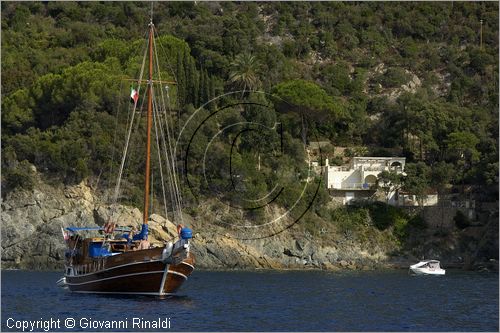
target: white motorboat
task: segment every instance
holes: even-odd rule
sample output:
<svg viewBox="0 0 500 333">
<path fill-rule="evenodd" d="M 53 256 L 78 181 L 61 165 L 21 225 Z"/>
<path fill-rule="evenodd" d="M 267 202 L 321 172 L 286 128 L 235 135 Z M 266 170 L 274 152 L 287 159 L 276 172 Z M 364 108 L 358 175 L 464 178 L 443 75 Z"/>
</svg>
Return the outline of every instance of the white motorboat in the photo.
<svg viewBox="0 0 500 333">
<path fill-rule="evenodd" d="M 410 266 L 409 271 L 410 269 L 410 272 L 416 275 L 445 275 L 445 270 L 440 267 L 440 261 L 436 260 L 424 260 L 426 261 L 421 261 L 418 263 Z"/>
</svg>

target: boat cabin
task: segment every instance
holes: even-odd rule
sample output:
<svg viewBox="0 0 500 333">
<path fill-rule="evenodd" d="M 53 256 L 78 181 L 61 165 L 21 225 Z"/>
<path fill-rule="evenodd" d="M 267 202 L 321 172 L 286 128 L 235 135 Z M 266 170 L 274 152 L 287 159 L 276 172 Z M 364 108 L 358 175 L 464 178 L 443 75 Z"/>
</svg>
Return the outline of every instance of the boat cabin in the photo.
<svg viewBox="0 0 500 333">
<path fill-rule="evenodd" d="M 427 267 L 431 270 L 435 270 L 440 269 L 440 262 L 436 260 L 431 260 L 427 262 L 426 267 Z"/>
<path fill-rule="evenodd" d="M 97 232 L 101 234 L 104 232 L 104 228 L 99 227 L 91 228 L 80 228 L 70 227 L 65 229 L 68 233 L 66 237 L 68 249 L 66 252 L 66 258 L 74 263 L 82 263 L 90 259 L 94 259 L 111 256 L 136 249 L 139 247 L 141 240 L 139 239 L 140 235 L 130 237 L 130 232 L 133 231 L 129 228 L 116 228 L 113 235 L 109 238 L 101 237 L 88 237 L 84 238 L 80 233 Z"/>
</svg>

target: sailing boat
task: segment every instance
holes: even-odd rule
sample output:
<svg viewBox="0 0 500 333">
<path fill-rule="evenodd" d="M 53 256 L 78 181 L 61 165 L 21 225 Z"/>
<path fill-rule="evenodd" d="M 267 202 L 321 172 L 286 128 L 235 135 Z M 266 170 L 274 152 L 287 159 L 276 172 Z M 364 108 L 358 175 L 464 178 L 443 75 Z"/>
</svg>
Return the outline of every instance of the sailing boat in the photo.
<svg viewBox="0 0 500 333">
<path fill-rule="evenodd" d="M 138 83 L 147 82 L 147 128 L 143 222 L 140 232 L 134 235 L 130 227 L 118 227 L 116 223 L 110 220 L 102 227 L 92 227 L 88 228 L 70 227 L 62 231 L 67 247 L 64 277 L 59 280 L 57 284 L 65 287 L 74 292 L 88 293 L 137 294 L 167 296 L 177 291 L 194 269 L 194 257 L 190 251 L 190 241 L 193 232 L 179 223 L 177 227 L 178 236 L 175 243 L 171 241 L 163 246 L 151 247 L 148 241 L 148 211 L 150 199 L 151 135 L 153 120 L 156 128 L 161 127 L 158 123 L 157 105 L 153 103 L 153 83 L 164 83 L 160 80 L 153 80 L 153 65 L 154 25 L 151 18 L 148 37 L 149 71 L 148 80 L 141 80 L 144 69 L 144 60 Z M 165 154 L 165 159 L 169 161 L 168 169 L 171 182 L 171 193 L 178 217 L 182 220 L 181 201 L 175 171 L 174 157 L 171 146 L 164 143 L 163 148 L 170 146 L 170 150 Z M 127 152 L 128 140 L 124 149 L 124 153 L 115 191 L 115 202 L 118 196 L 122 171 Z M 133 90 L 131 97 L 134 102 L 133 115 L 137 106 L 137 93 Z M 81 236 L 93 232 L 96 237 L 85 237 Z M 131 132 L 133 122 L 133 116 L 129 127 Z M 156 56 L 156 66 L 158 61 Z"/>
</svg>

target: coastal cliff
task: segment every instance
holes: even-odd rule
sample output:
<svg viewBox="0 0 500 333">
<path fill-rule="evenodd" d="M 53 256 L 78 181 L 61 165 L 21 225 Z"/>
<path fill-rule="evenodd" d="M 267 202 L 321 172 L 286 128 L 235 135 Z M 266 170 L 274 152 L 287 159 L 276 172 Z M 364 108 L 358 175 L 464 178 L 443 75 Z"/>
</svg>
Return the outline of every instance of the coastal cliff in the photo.
<svg viewBox="0 0 500 333">
<path fill-rule="evenodd" d="M 317 220 L 319 233 L 314 234 L 298 225 L 272 237 L 253 240 L 243 240 L 236 238 L 224 227 L 217 224 L 211 211 L 209 203 L 205 203 L 195 216 L 184 214 L 184 222 L 195 230 L 191 249 L 196 257 L 198 269 L 325 269 L 329 270 L 344 269 L 373 269 L 383 267 L 406 267 L 411 262 L 419 259 L 414 252 L 408 251 L 393 237 L 390 230 L 380 231 L 370 227 L 364 237 L 340 233 L 334 221 Z M 15 190 L 7 194 L 2 202 L 2 269 L 10 268 L 35 270 L 46 269 L 60 269 L 63 264 L 65 247 L 60 229 L 70 226 L 102 226 L 113 210 L 119 225 L 127 226 L 140 224 L 142 214 L 139 209 L 122 205 L 112 206 L 101 203 L 100 199 L 85 182 L 70 186 L 53 186 L 39 180 L 34 190 Z M 416 249 L 421 256 L 432 255 L 440 258 L 449 266 L 459 267 L 465 263 L 474 264 L 477 258 L 471 257 L 478 249 L 473 245 L 475 238 L 484 243 L 484 235 L 475 228 L 475 236 L 469 232 L 453 237 L 449 235 L 440 244 L 422 241 Z M 176 235 L 176 225 L 159 215 L 153 213 L 150 218 L 150 233 L 153 245 L 174 239 Z M 468 238 L 468 248 L 460 242 Z"/>
<path fill-rule="evenodd" d="M 56 269 L 62 266 L 64 251 L 64 244 L 60 228 L 71 226 L 92 226 L 103 225 L 114 208 L 119 225 L 139 225 L 142 215 L 137 208 L 122 206 L 113 207 L 101 204 L 88 186 L 83 183 L 73 186 L 55 187 L 41 182 L 33 191 L 17 190 L 8 194 L 2 204 L 2 268 L 41 269 Z M 335 244 L 323 246 L 310 235 L 292 231 L 285 232 L 278 236 L 260 240 L 244 241 L 233 238 L 220 226 L 212 225 L 204 219 L 194 218 L 186 214 L 184 218 L 194 230 L 195 237 L 192 242 L 192 250 L 197 259 L 197 267 L 208 269 L 240 268 L 244 269 L 257 268 L 279 269 L 312 267 L 333 269 L 337 266 L 355 268 L 359 265 L 373 265 L 388 258 L 382 249 L 376 250 L 369 254 L 358 245 L 350 246 Z M 150 219 L 150 232 L 153 244 L 174 239 L 176 233 L 176 227 L 173 223 L 154 213 Z"/>
<path fill-rule="evenodd" d="M 182 185 L 186 224 L 194 229 L 193 251 L 198 257 L 198 268 L 368 268 L 396 264 L 402 267 L 423 258 L 439 258 L 445 267 L 453 265 L 471 268 L 498 260 L 498 2 L 424 3 L 400 2 L 385 6 L 377 2 L 159 2 L 155 7 L 156 42 L 160 47 L 155 67 L 161 68 L 163 80 L 177 82 L 166 93 L 165 119 L 176 139 L 174 156 L 180 163 L 190 189 Z M 112 211 L 120 212 L 120 223 L 139 224 L 143 199 L 145 118 L 134 114 L 122 77 L 138 78 L 130 90 L 139 92 L 142 81 L 139 77 L 144 34 L 152 6 L 147 2 L 9 2 L 2 3 L 3 70 L 2 83 L 2 268 L 61 268 L 63 248 L 60 228 L 70 225 L 102 225 Z M 329 185 L 303 190 L 302 185 L 326 179 L 313 171 L 326 165 L 342 169 L 352 157 L 405 157 L 404 173 L 364 174 L 337 193 Z M 103 184 L 115 178 L 119 168 L 124 172 L 121 196 L 130 206 L 109 207 Z M 237 204 L 263 198 L 277 189 L 278 181 L 286 190 L 269 205 L 232 212 L 214 198 Z M 296 208 L 302 211 L 289 220 L 281 219 L 286 227 L 257 237 L 251 234 L 268 220 L 275 220 L 280 210 Z M 159 242 L 172 237 L 172 224 L 153 215 L 152 234 Z M 412 198 L 413 207 L 391 207 L 387 197 L 393 186 Z M 151 197 L 162 198 L 161 177 L 152 177 Z M 162 153 L 151 162 L 152 175 L 161 175 Z M 422 200 L 429 195 L 441 197 L 425 208 Z M 142 109 L 145 93 L 132 103 Z M 166 144 L 155 134 L 158 151 Z M 163 98 L 164 86 L 152 95 Z M 294 206 L 298 197 L 312 199 Z M 121 164 L 119 158 L 125 151 L 128 156 Z M 368 199 L 362 194 L 376 192 Z"/>
</svg>

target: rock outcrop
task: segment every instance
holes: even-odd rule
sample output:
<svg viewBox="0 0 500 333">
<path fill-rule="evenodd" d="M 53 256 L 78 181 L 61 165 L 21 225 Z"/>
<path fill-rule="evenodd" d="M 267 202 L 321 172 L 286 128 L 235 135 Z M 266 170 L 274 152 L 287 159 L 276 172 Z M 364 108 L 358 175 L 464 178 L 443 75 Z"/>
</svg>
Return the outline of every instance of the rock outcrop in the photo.
<svg viewBox="0 0 500 333">
<path fill-rule="evenodd" d="M 101 226 L 112 217 L 121 226 L 140 226 L 142 219 L 142 212 L 136 208 L 120 205 L 105 205 L 85 182 L 74 186 L 52 186 L 39 181 L 35 189 L 31 191 L 18 190 L 8 193 L 2 202 L 2 268 L 38 269 L 60 269 L 63 263 L 64 245 L 61 229 L 70 226 Z M 255 240 L 242 240 L 230 235 L 224 227 L 210 222 L 211 216 L 199 216 L 194 218 L 186 214 L 183 218 L 186 224 L 194 229 L 195 237 L 192 243 L 192 250 L 197 259 L 197 267 L 208 269 L 249 269 L 253 268 L 272 269 L 298 269 L 309 268 L 326 269 L 372 267 L 378 262 L 386 258 L 382 250 L 371 254 L 355 244 L 343 244 L 339 242 L 324 244 L 309 235 L 305 235 L 292 228 L 274 237 Z M 151 242 L 160 244 L 176 238 L 176 226 L 170 221 L 159 215 L 152 214 L 149 221 Z"/>
<path fill-rule="evenodd" d="M 457 257 L 471 256 L 467 261 L 473 269 L 476 264 L 475 258 L 491 243 L 499 244 L 484 236 L 490 230 L 486 227 L 466 229 L 457 235 L 451 234 L 445 239 L 432 237 L 412 240 L 412 252 L 402 252 L 390 234 L 390 230 L 380 231 L 374 229 L 368 238 L 362 241 L 356 235 L 338 232 L 334 223 L 319 219 L 314 222 L 315 236 L 302 227 L 295 226 L 273 236 L 253 239 L 244 234 L 238 234 L 227 225 L 217 221 L 232 218 L 241 226 L 247 222 L 243 216 L 224 216 L 226 209 L 210 202 L 205 202 L 196 211 L 196 215 L 183 214 L 183 223 L 194 230 L 192 250 L 196 257 L 197 267 L 204 269 L 325 269 L 329 270 L 346 269 L 372 269 L 386 266 L 405 267 L 424 256 L 441 258 L 448 266 L 456 261 Z M 102 226 L 113 216 L 112 220 L 122 226 L 134 226 L 139 229 L 142 222 L 142 212 L 137 208 L 121 205 L 107 205 L 85 182 L 72 186 L 53 186 L 38 180 L 34 191 L 17 190 L 7 193 L 1 204 L 2 231 L 1 235 L 2 257 L 2 269 L 14 268 L 35 270 L 44 269 L 62 269 L 65 247 L 61 229 L 70 226 Z M 151 244 L 161 245 L 177 238 L 177 226 L 161 215 L 151 214 L 149 222 Z M 464 248 L 461 239 L 480 239 L 479 245 L 471 249 L 467 248 L 461 252 L 460 248 Z M 279 207 L 269 207 L 265 217 L 273 219 L 284 213 Z M 482 266 L 491 266 L 491 260 Z M 476 240 L 466 244 L 476 244 Z M 475 230 L 479 235 L 471 234 Z M 248 234 L 255 233 L 255 229 Z"/>
<path fill-rule="evenodd" d="M 70 226 L 90 226 L 95 225 L 94 214 L 95 200 L 88 187 L 83 184 L 66 188 L 56 188 L 42 183 L 32 191 L 18 190 L 8 193 L 1 206 L 2 230 L 2 268 L 9 268 L 38 269 L 60 267 L 61 262 L 64 251 L 64 246 L 61 229 Z"/>
</svg>

